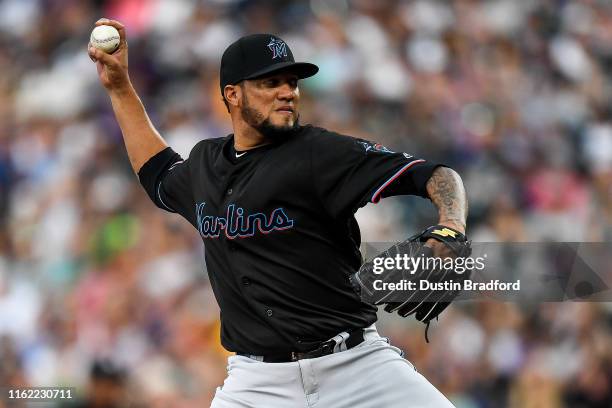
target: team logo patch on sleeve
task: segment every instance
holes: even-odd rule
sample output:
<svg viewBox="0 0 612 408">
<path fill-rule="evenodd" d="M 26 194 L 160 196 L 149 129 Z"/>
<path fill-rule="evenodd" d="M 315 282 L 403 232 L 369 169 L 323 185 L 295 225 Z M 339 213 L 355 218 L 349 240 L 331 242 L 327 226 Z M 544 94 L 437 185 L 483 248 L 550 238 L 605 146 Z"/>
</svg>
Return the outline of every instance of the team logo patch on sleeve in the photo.
<svg viewBox="0 0 612 408">
<path fill-rule="evenodd" d="M 367 141 L 357 141 L 363 147 L 366 153 L 372 152 L 383 153 L 393 154 L 397 153 L 379 143 L 375 143 Z M 407 159 L 412 159 L 414 156 L 410 154 L 406 153 L 401 154 Z"/>
<path fill-rule="evenodd" d="M 358 143 L 362 145 L 366 152 L 370 152 L 391 153 L 396 153 L 379 143 L 375 143 L 364 141 L 359 141 Z"/>
</svg>

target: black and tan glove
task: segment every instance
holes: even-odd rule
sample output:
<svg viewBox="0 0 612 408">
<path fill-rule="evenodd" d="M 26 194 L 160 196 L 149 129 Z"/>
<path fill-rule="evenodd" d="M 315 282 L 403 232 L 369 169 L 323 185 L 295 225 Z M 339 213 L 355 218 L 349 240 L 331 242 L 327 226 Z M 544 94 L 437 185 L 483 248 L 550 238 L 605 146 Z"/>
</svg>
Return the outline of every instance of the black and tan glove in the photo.
<svg viewBox="0 0 612 408">
<path fill-rule="evenodd" d="M 376 305 L 385 304 L 385 311 L 391 313 L 396 312 L 403 318 L 414 314 L 417 320 L 427 324 L 441 313 L 457 296 L 461 290 L 463 281 L 469 278 L 471 270 L 465 266 L 465 259 L 471 255 L 471 244 L 461 232 L 442 225 L 437 225 L 428 228 L 419 234 L 393 246 L 362 265 L 359 271 L 352 276 L 353 284 L 358 285 L 363 300 Z M 394 268 L 376 273 L 375 258 L 387 258 L 398 259 L 412 259 L 416 262 L 409 263 L 410 269 Z M 432 249 L 424 243 L 432 238 L 446 245 L 452 254 L 450 258 L 435 258 Z M 397 290 L 398 284 L 408 288 L 408 282 L 412 282 L 414 290 Z M 390 289 L 394 284 L 396 289 Z"/>
</svg>

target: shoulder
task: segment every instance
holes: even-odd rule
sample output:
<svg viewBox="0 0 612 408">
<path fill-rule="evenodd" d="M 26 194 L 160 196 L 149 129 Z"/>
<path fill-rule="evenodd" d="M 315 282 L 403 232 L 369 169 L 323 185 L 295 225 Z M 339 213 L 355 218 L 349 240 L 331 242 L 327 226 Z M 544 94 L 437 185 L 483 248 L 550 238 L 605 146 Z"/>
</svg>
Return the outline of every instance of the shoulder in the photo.
<svg viewBox="0 0 612 408">
<path fill-rule="evenodd" d="M 344 153 L 349 153 L 352 155 L 363 156 L 368 150 L 368 146 L 372 145 L 372 142 L 359 138 L 343 134 L 330 130 L 324 128 L 306 125 L 302 135 L 303 140 L 307 142 L 314 155 L 332 155 Z"/>
<path fill-rule="evenodd" d="M 308 124 L 302 126 L 302 131 L 301 129 L 300 135 L 311 140 L 315 140 L 325 138 L 331 138 L 340 137 L 342 138 L 350 136 L 343 135 L 325 128 L 315 126 Z"/>
<path fill-rule="evenodd" d="M 189 155 L 190 158 L 196 156 L 217 152 L 222 149 L 223 146 L 231 136 L 227 136 L 223 137 L 204 139 L 195 144 Z"/>
<path fill-rule="evenodd" d="M 304 125 L 301 135 L 304 140 L 315 144 L 320 144 L 324 146 L 336 145 L 342 145 L 351 146 L 358 145 L 362 142 L 371 143 L 366 140 L 343 134 L 327 129 L 310 125 Z"/>
</svg>

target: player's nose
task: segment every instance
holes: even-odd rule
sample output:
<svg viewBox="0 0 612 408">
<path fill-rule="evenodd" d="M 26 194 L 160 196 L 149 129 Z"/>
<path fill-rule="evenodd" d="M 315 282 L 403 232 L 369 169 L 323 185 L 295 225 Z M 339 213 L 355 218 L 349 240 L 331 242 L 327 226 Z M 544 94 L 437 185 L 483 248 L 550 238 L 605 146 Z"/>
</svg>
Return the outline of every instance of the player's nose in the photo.
<svg viewBox="0 0 612 408">
<path fill-rule="evenodd" d="M 278 94 L 278 98 L 282 100 L 291 100 L 295 99 L 299 95 L 299 91 L 297 87 L 293 85 L 288 82 L 283 82 L 279 87 Z"/>
</svg>

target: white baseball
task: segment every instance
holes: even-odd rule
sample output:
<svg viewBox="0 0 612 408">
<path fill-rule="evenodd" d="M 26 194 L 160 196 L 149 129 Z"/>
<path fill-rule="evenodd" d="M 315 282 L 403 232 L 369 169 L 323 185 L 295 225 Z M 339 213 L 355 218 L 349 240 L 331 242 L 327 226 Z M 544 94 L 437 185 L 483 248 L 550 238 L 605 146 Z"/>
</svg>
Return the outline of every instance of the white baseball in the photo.
<svg viewBox="0 0 612 408">
<path fill-rule="evenodd" d="M 117 29 L 112 26 L 106 25 L 101 25 L 94 28 L 91 34 L 90 39 L 90 43 L 95 47 L 109 54 L 114 52 L 118 48 L 120 41 L 120 35 Z"/>
</svg>

